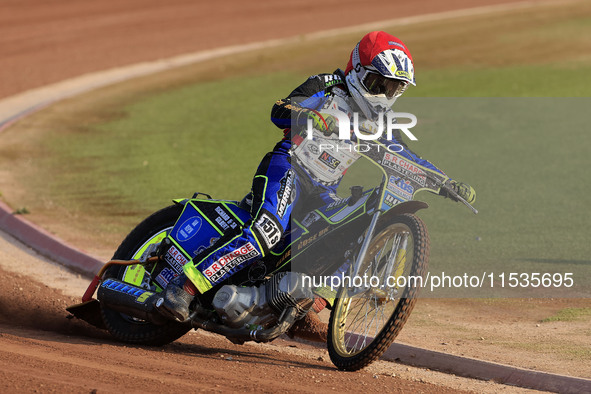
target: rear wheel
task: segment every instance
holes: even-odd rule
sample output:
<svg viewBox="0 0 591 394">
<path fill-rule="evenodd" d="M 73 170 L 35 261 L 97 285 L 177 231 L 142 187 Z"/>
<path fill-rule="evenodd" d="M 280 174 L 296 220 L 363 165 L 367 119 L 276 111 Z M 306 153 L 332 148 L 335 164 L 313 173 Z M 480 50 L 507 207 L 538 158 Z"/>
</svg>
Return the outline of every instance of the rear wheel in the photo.
<svg viewBox="0 0 591 394">
<path fill-rule="evenodd" d="M 412 214 L 404 214 L 395 217 L 387 223 L 378 224 L 358 276 L 369 278 L 361 286 L 340 288 L 330 317 L 328 335 L 328 349 L 331 360 L 341 370 L 358 370 L 366 366 L 381 356 L 395 339 L 408 318 L 414 306 L 420 284 L 428 265 L 429 247 L 429 238 L 424 221 Z"/>
<path fill-rule="evenodd" d="M 117 312 L 101 305 L 101 314 L 106 327 L 114 337 L 124 342 L 160 346 L 174 341 L 189 331 L 188 327 L 173 321 L 158 325 Z M 147 247 L 152 244 L 161 242 L 172 228 L 184 208 L 180 205 L 172 205 L 153 214 L 140 223 L 125 239 L 114 254 L 113 259 L 130 260 L 139 258 Z M 141 265 L 133 265 L 129 266 L 114 266 L 108 269 L 103 278 L 113 278 L 139 286 L 150 286 L 146 282 L 149 277 Z"/>
</svg>

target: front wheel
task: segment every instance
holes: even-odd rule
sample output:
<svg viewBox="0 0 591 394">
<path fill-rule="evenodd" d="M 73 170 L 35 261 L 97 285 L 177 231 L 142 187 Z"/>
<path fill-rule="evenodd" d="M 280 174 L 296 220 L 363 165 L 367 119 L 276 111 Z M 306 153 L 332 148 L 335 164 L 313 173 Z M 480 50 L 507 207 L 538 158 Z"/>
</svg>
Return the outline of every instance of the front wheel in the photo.
<svg viewBox="0 0 591 394">
<path fill-rule="evenodd" d="M 101 305 L 101 312 L 104 323 L 111 334 L 121 341 L 138 344 L 161 346 L 174 341 L 189 331 L 185 325 L 172 321 L 159 325 L 144 321 L 110 309 Z M 138 259 L 149 245 L 161 242 L 172 228 L 184 208 L 180 205 L 172 205 L 153 214 L 140 223 L 125 239 L 114 254 L 113 259 L 126 260 Z M 113 266 L 106 271 L 104 278 L 113 278 L 136 285 L 150 285 L 145 280 L 149 278 L 142 265 L 133 265 L 129 266 Z"/>
<path fill-rule="evenodd" d="M 428 264 L 429 250 L 429 239 L 427 230 L 423 220 L 412 214 L 402 214 L 392 219 L 387 223 L 379 223 L 358 274 L 359 278 L 368 278 L 357 287 L 340 287 L 330 317 L 328 333 L 328 350 L 331 360 L 339 369 L 353 371 L 363 368 L 381 356 L 393 342 L 407 320 L 415 304 L 418 291 Z"/>
</svg>

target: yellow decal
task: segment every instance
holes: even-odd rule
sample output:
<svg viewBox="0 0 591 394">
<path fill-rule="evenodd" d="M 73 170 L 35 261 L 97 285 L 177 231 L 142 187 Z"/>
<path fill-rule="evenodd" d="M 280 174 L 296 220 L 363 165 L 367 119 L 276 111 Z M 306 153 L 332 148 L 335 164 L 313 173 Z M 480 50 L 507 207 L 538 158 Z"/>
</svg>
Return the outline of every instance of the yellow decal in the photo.
<svg viewBox="0 0 591 394">
<path fill-rule="evenodd" d="M 124 276 L 123 281 L 137 286 L 141 285 L 144 277 L 145 271 L 144 267 L 138 264 L 139 265 L 133 265 L 126 268 Z"/>
<path fill-rule="evenodd" d="M 407 78 L 407 79 L 411 80 L 411 76 L 409 72 L 403 70 L 399 70 L 395 72 L 395 76 Z"/>
<path fill-rule="evenodd" d="M 149 240 L 134 254 L 132 258 L 135 259 L 139 259 L 147 248 L 148 248 L 148 246 L 152 244 L 161 242 L 167 235 L 167 230 L 162 230 L 161 232 L 155 235 Z"/>
<path fill-rule="evenodd" d="M 142 294 L 136 299 L 137 302 L 142 303 L 148 298 L 155 293 L 147 291 Z"/>
<path fill-rule="evenodd" d="M 195 285 L 198 291 L 202 294 L 213 287 L 211 283 L 195 266 L 193 262 L 189 262 L 183 266 L 183 270 L 188 279 Z"/>
</svg>

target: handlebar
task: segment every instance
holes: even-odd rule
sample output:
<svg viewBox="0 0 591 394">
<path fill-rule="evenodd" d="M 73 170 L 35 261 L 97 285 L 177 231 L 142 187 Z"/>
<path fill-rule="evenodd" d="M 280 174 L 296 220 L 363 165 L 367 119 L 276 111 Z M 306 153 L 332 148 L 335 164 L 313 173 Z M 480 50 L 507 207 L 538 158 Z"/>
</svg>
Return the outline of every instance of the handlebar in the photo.
<svg viewBox="0 0 591 394">
<path fill-rule="evenodd" d="M 461 202 L 469 208 L 471 209 L 474 214 L 478 214 L 478 210 L 475 208 L 463 198 L 446 182 L 446 183 L 440 185 L 440 187 L 444 189 L 451 195 L 456 199 Z"/>
<path fill-rule="evenodd" d="M 434 177 L 429 175 L 430 174 L 425 174 L 428 178 L 435 182 L 439 187 L 443 189 L 455 199 L 461 202 L 469 208 L 474 214 L 478 214 L 478 210 L 475 208 L 468 202 L 463 198 L 450 186 L 450 182 L 449 178 L 444 182 L 440 181 Z"/>
<path fill-rule="evenodd" d="M 432 176 L 425 172 L 421 176 L 426 176 L 432 180 L 436 185 L 443 189 L 456 200 L 461 202 L 469 208 L 474 214 L 478 214 L 478 210 L 474 207 L 457 193 L 453 188 L 449 186 L 449 177 L 446 181 L 442 181 Z M 357 125 L 358 131 L 364 134 L 374 134 L 374 131 L 370 130 L 365 124 L 361 123 Z M 352 134 L 352 141 L 356 140 L 355 135 L 356 134 Z M 381 187 L 384 188 L 385 179 Z"/>
</svg>

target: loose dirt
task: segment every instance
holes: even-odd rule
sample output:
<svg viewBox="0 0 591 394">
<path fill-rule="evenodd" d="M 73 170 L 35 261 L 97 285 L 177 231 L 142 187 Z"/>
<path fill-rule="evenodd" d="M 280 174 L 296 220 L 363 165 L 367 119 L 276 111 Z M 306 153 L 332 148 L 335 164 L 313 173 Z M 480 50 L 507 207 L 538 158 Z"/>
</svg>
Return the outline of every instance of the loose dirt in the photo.
<svg viewBox="0 0 591 394">
<path fill-rule="evenodd" d="M 289 391 L 456 392 L 460 390 L 483 392 L 514 391 L 518 389 L 490 383 L 474 381 L 386 362 L 379 362 L 359 373 L 336 372 L 324 350 L 280 340 L 268 345 L 251 344 L 236 346 L 217 336 L 199 332 L 189 334 L 173 344 L 161 348 L 131 347 L 115 342 L 105 333 L 77 320 L 68 319 L 64 308 L 83 292 L 87 281 L 37 255 L 2 233 L 0 242 L 0 392 L 141 392 L 172 392 L 205 390 L 226 391 Z M 293 5 L 271 1 L 210 3 L 175 0 L 166 3 L 150 0 L 84 2 L 31 0 L 26 2 L 10 0 L 0 3 L 0 53 L 2 57 L 2 80 L 0 98 L 89 72 L 221 46 L 289 36 L 372 21 L 474 6 L 472 0 L 395 2 L 380 0 L 367 7 L 366 3 L 351 0 L 318 2 L 306 0 Z M 420 303 L 400 337 L 401 341 L 448 352 L 544 370 L 590 376 L 573 347 L 579 342 L 589 350 L 589 327 L 581 327 L 581 337 L 566 337 L 567 330 L 558 322 L 548 324 L 537 321 L 566 306 L 583 305 L 583 301 L 538 301 L 518 303 L 426 300 Z M 543 349 L 542 353 L 521 348 L 522 338 L 530 344 L 565 342 L 567 350 Z M 477 5 L 513 2 L 509 0 L 485 0 Z"/>
<path fill-rule="evenodd" d="M 467 391 L 490 392 L 521 390 L 489 382 L 482 382 L 381 361 L 360 372 L 350 373 L 337 371 L 330 362 L 326 350 L 305 344 L 279 339 L 270 344 L 248 343 L 242 346 L 232 344 L 224 338 L 217 335 L 199 331 L 193 331 L 174 343 L 160 348 L 131 346 L 114 341 L 106 331 L 97 329 L 79 320 L 69 318 L 64 307 L 78 302 L 88 280 L 53 264 L 5 234 L 0 234 L 0 360 L 0 392 L 187 392 L 200 391 L 315 392 L 337 391 L 447 393 Z"/>
</svg>

